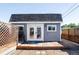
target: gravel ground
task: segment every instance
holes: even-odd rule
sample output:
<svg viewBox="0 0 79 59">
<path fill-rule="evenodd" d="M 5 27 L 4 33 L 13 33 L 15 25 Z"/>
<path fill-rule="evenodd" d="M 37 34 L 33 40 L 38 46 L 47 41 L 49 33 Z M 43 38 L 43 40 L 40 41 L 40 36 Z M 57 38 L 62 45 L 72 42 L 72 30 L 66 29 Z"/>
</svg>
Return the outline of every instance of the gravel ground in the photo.
<svg viewBox="0 0 79 59">
<path fill-rule="evenodd" d="M 10 48 L 16 46 L 16 42 L 11 42 L 11 43 L 1 46 L 0 47 L 0 54 L 4 52 Z"/>
<path fill-rule="evenodd" d="M 62 38 L 62 43 L 64 46 L 65 47 L 69 48 L 64 50 L 65 49 L 61 50 L 66 52 L 70 55 L 79 55 L 79 44 L 73 42 L 63 39 Z"/>
<path fill-rule="evenodd" d="M 79 55 L 79 44 L 66 40 L 62 39 L 62 45 L 65 45 L 63 46 L 69 49 L 65 49 L 59 50 L 61 49 L 57 50 L 16 50 L 15 55 Z"/>
</svg>

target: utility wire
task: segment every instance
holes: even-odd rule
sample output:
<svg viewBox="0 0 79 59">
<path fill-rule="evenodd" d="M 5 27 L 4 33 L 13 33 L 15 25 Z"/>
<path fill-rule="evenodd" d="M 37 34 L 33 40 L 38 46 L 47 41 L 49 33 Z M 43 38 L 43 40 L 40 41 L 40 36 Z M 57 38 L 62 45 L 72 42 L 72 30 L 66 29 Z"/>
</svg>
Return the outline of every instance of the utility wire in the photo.
<svg viewBox="0 0 79 59">
<path fill-rule="evenodd" d="M 73 8 L 73 9 L 64 16 L 63 17 L 63 18 L 67 16 L 72 12 L 79 7 L 79 5 L 78 5 L 74 8 L 73 7 L 77 4 L 74 4 L 72 8 Z"/>
<path fill-rule="evenodd" d="M 70 12 L 68 11 L 71 10 L 76 4 L 76 3 L 73 5 L 63 13 L 64 15 L 68 13 L 66 12 Z"/>
</svg>

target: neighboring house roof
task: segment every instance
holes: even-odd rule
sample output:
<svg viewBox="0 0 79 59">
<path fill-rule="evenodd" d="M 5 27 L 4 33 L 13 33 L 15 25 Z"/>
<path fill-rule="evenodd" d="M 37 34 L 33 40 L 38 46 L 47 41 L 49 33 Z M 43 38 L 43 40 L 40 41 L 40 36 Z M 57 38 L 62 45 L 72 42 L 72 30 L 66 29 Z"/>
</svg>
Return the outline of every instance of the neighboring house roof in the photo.
<svg viewBox="0 0 79 59">
<path fill-rule="evenodd" d="M 23 21 L 62 21 L 62 17 L 61 14 L 12 14 L 10 20 L 10 22 L 14 22 Z"/>
</svg>

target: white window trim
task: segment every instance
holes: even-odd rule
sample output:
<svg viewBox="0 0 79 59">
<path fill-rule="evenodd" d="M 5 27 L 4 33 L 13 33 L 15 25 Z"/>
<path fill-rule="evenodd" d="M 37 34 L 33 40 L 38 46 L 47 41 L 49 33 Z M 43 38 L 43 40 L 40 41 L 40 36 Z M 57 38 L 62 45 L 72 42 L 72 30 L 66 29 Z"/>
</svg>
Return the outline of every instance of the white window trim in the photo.
<svg viewBox="0 0 79 59">
<path fill-rule="evenodd" d="M 19 27 L 24 27 L 24 25 L 15 25 Z"/>
<path fill-rule="evenodd" d="M 49 32 L 56 32 L 57 30 L 57 25 L 47 25 L 47 31 Z M 55 30 L 54 31 L 52 30 L 48 30 L 48 27 L 51 26 L 55 27 Z"/>
</svg>

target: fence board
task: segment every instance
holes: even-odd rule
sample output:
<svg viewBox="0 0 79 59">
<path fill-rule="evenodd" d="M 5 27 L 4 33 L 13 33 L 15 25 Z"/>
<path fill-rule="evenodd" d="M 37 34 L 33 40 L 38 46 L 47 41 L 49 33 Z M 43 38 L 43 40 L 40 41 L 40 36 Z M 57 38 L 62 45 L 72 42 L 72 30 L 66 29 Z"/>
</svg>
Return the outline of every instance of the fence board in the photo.
<svg viewBox="0 0 79 59">
<path fill-rule="evenodd" d="M 76 28 L 72 29 L 64 29 L 62 32 L 62 38 L 69 40 L 74 42 L 79 43 L 79 28 Z"/>
<path fill-rule="evenodd" d="M 16 39 L 18 39 L 18 30 L 16 26 L 9 24 L 1 22 L 0 23 L 0 46 L 2 46 L 12 42 L 16 42 Z"/>
</svg>

